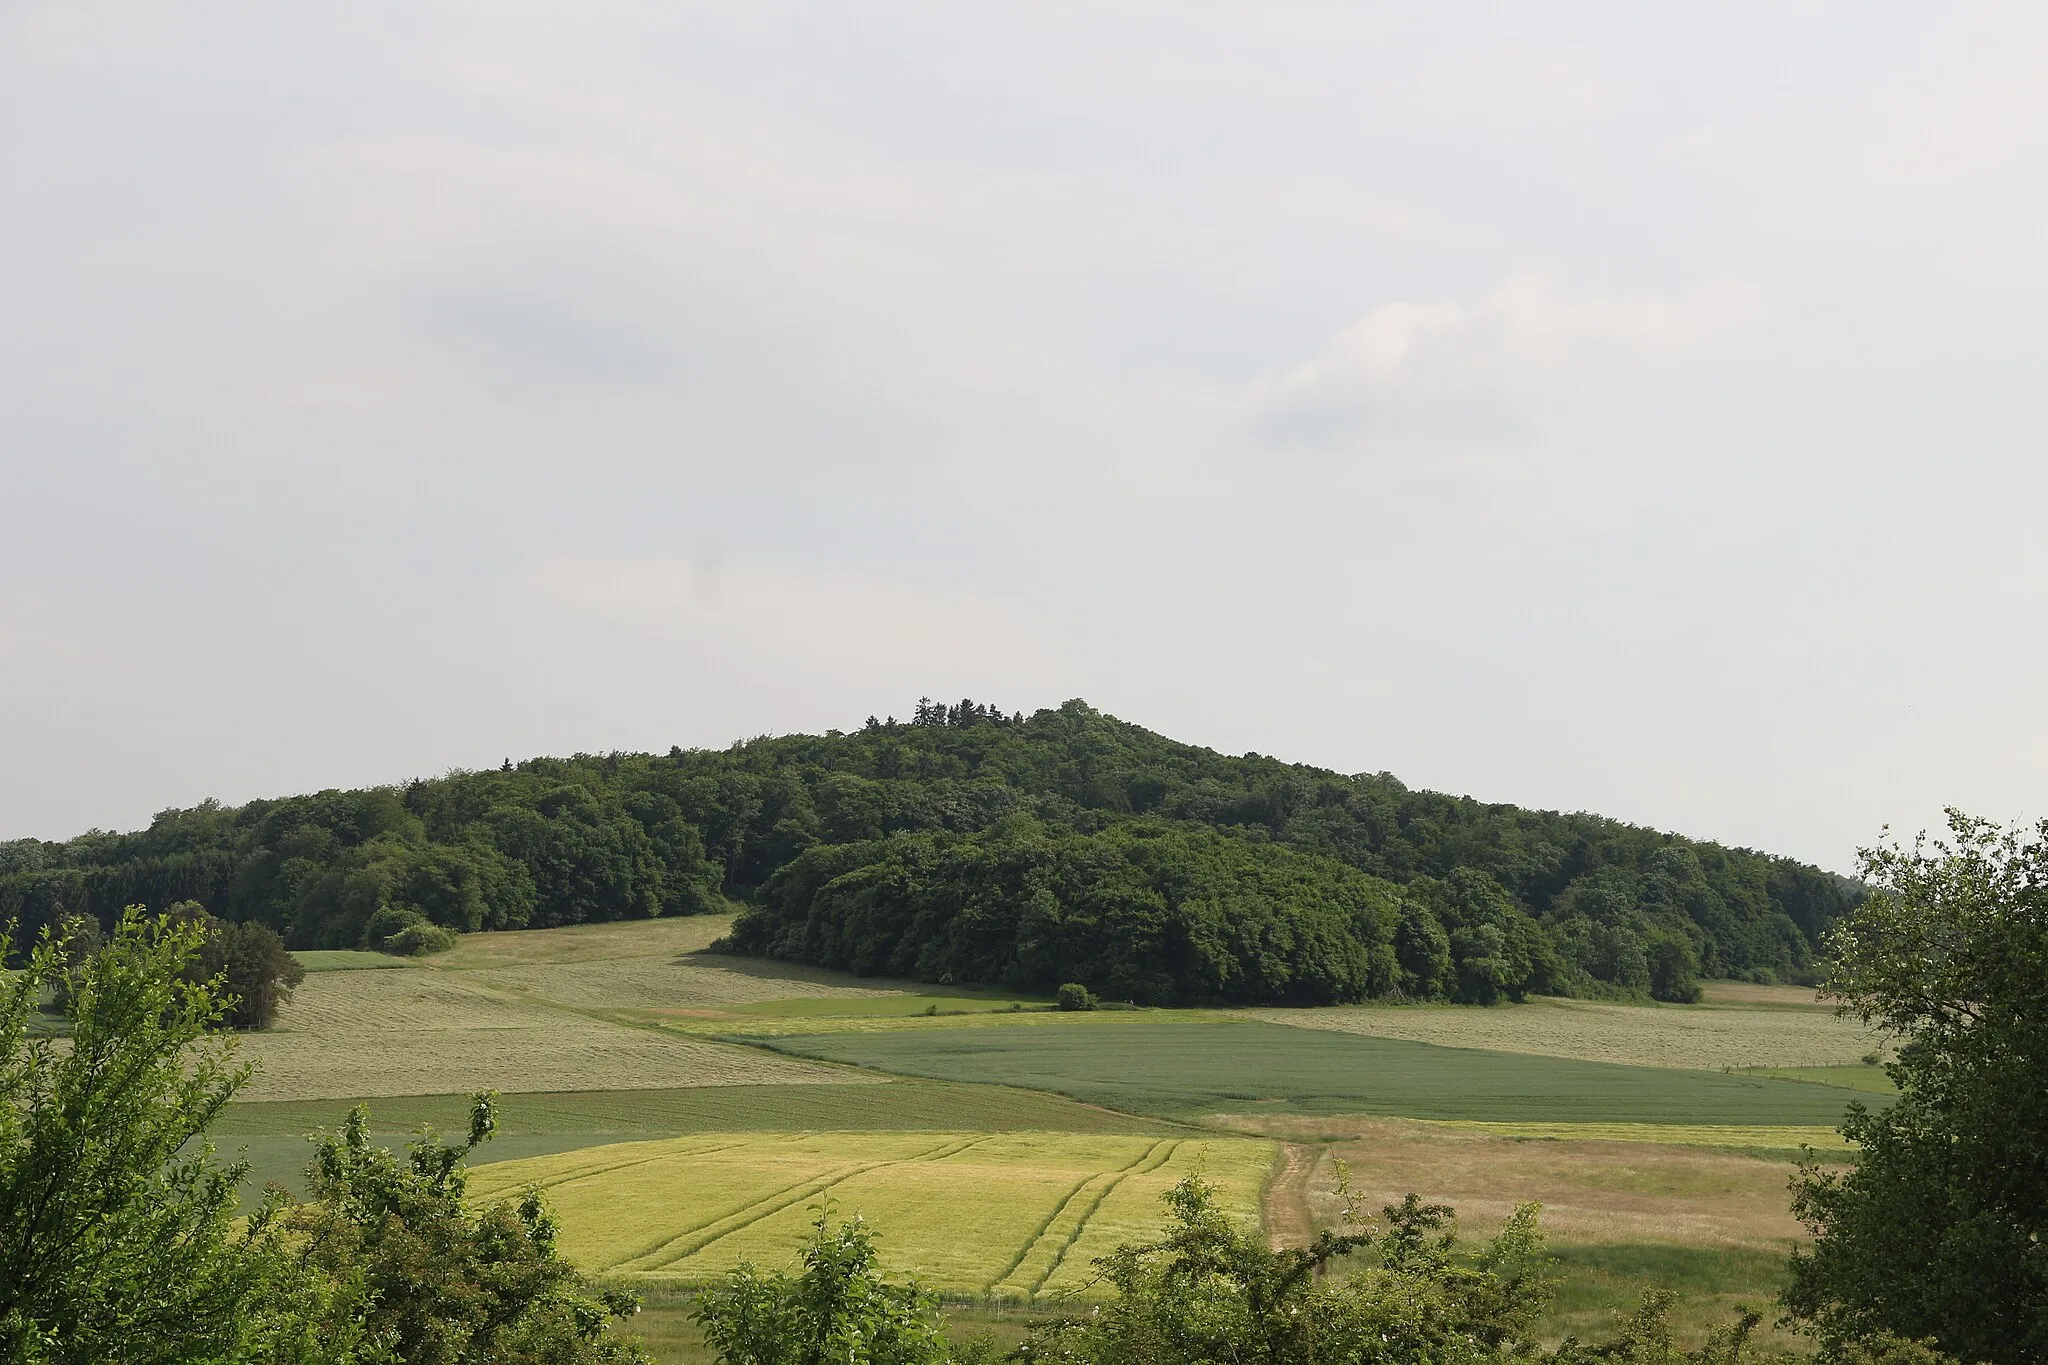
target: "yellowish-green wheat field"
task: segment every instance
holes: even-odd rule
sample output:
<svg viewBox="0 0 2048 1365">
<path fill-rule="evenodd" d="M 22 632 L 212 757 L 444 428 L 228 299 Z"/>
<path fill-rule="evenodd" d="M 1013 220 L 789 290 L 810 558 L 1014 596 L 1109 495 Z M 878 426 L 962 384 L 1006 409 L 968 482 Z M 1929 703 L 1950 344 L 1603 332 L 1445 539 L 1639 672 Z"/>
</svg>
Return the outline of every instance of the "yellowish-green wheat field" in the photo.
<svg viewBox="0 0 2048 1365">
<path fill-rule="evenodd" d="M 723 1133 L 605 1147 L 477 1167 L 470 1188 L 480 1198 L 505 1198 L 531 1187 L 543 1189 L 560 1223 L 562 1250 L 588 1272 L 681 1285 L 713 1279 L 742 1260 L 773 1268 L 792 1265 L 817 1206 L 829 1199 L 837 1216 L 860 1215 L 877 1230 L 886 1265 L 946 1292 L 1022 1299 L 1087 1288 L 1096 1273 L 1091 1261 L 1121 1244 L 1149 1239 L 1163 1226 L 1163 1192 L 1192 1171 L 1218 1185 L 1222 1206 L 1250 1227 L 1259 1225 L 1260 1195 L 1278 1149 L 1270 1141 L 1224 1137 L 1142 1137 L 1043 1133 L 839 1133 L 809 1134 Z"/>
</svg>

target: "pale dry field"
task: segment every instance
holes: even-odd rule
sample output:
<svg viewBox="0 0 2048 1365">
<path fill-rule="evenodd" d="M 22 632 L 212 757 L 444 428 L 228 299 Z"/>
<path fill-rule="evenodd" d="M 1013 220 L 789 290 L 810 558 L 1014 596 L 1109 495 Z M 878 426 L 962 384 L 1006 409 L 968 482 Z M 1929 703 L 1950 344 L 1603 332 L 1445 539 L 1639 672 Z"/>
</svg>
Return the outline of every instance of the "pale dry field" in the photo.
<svg viewBox="0 0 2048 1365">
<path fill-rule="evenodd" d="M 241 1055 L 258 1066 L 246 1100 L 308 1099 L 449 1093 L 488 1088 L 509 1092 L 666 1088 L 704 1085 L 878 1082 L 883 1078 L 635 1025 L 634 1010 L 721 1006 L 816 995 L 867 996 L 883 991 L 837 985 L 815 973 L 744 960 L 690 956 L 726 929 L 726 918 L 699 918 L 464 936 L 457 948 L 402 970 L 321 972 L 307 977 L 270 1031 L 242 1036 Z"/>
<path fill-rule="evenodd" d="M 1543 998 L 1524 1004 L 1479 1008 L 1447 1005 L 1349 1006 L 1303 1009 L 1250 1009 L 1243 1016 L 1298 1027 L 1340 1031 L 1447 1046 L 1656 1067 L 1708 1070 L 1849 1065 L 1879 1046 L 1879 1039 L 1857 1021 L 1811 1005 L 1812 991 L 1805 991 L 1806 1008 L 1776 1008 L 1754 1004 L 1655 1006 Z M 1747 987 L 1746 991 L 1784 991 L 1791 988 Z"/>
<path fill-rule="evenodd" d="M 1708 1004 L 1728 1004 L 1833 1010 L 1835 1002 L 1822 999 L 1815 988 L 1730 981 L 1710 981 L 1702 983 L 1704 1002 Z"/>
<path fill-rule="evenodd" d="M 1410 1193 L 1456 1208 L 1462 1235 L 1477 1239 L 1492 1235 L 1520 1203 L 1539 1202 L 1545 1236 L 1558 1245 L 1656 1244 L 1784 1252 L 1803 1235 L 1788 1209 L 1791 1163 L 1728 1152 L 1627 1141 L 1521 1139 L 1400 1120 L 1343 1120 L 1340 1140 L 1295 1149 L 1310 1153 L 1314 1165 L 1305 1183 L 1310 1213 L 1315 1226 L 1336 1226 L 1338 1161 L 1348 1165 L 1352 1187 L 1374 1212 Z"/>
</svg>

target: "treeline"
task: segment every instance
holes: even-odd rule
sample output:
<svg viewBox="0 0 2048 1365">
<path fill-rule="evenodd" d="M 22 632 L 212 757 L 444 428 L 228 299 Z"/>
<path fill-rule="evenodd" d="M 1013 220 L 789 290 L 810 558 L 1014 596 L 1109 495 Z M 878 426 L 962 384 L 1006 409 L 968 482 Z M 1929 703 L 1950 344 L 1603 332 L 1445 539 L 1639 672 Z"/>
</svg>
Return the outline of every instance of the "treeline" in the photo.
<svg viewBox="0 0 2048 1365">
<path fill-rule="evenodd" d="M 1078 979 L 1113 999 L 1338 1001 L 1392 993 L 1480 1001 L 1535 992 L 1686 997 L 1696 975 L 1808 981 L 1818 934 L 1861 895 L 1855 884 L 1803 864 L 1580 814 L 1541 812 L 1409 789 L 1389 774 L 1352 775 L 1179 744 L 1075 702 L 1028 716 L 966 701 L 920 704 L 910 721 L 872 718 L 854 733 L 755 739 L 723 749 L 545 758 L 397 786 L 166 811 L 143 832 L 0 844 L 0 915 L 23 935 L 82 912 L 110 924 L 122 906 L 198 902 L 225 919 L 271 925 L 294 947 L 432 947 L 431 927 L 455 931 L 554 925 L 743 907 L 734 947 L 859 970 L 1042 987 Z"/>
</svg>

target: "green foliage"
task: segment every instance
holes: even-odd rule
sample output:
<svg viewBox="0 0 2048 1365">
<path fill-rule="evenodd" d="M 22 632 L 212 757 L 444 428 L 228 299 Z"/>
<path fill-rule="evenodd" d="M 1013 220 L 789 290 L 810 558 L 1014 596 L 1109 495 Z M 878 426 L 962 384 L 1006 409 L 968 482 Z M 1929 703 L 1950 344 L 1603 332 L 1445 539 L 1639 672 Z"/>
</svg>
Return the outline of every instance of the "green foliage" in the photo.
<svg viewBox="0 0 2048 1365">
<path fill-rule="evenodd" d="M 738 940 L 800 958 L 963 981 L 1031 980 L 1047 990 L 1070 978 L 1117 999 L 1299 1002 L 1381 995 L 1483 1001 L 1545 991 L 1687 998 L 1693 975 L 1807 980 L 1816 938 L 1861 893 L 1812 867 L 1606 821 L 1412 791 L 1386 774 L 1353 776 L 1178 744 L 1074 702 L 1024 718 L 973 703 L 921 704 L 911 723 L 875 721 L 855 733 L 765 738 L 719 750 L 544 759 L 394 787 L 165 811 L 143 832 L 0 844 L 0 916 L 18 919 L 27 937 L 71 914 L 111 921 L 119 906 L 196 900 L 231 921 L 267 923 L 295 948 L 377 947 L 416 919 L 454 932 L 689 913 L 754 898 L 759 918 Z M 1074 931 L 1101 962 L 1092 976 L 1069 968 L 1058 936 Z M 924 914 L 950 888 L 978 898 L 954 915 Z"/>
<path fill-rule="evenodd" d="M 387 939 L 383 945 L 385 951 L 401 956 L 421 956 L 446 951 L 454 946 L 454 937 L 448 930 L 434 924 L 416 923 L 407 926 Z"/>
<path fill-rule="evenodd" d="M 186 971 L 205 943 L 203 924 L 124 915 L 104 949 L 69 963 L 55 938 L 46 935 L 0 999 L 0 1353 L 7 1361 L 48 1363 L 310 1361 L 344 1353 L 351 1339 L 347 1324 L 319 1339 L 307 1333 L 300 1312 L 323 1303 L 323 1286 L 293 1277 L 277 1236 L 275 1205 L 265 1207 L 240 1231 L 234 1224 L 239 1167 L 217 1165 L 203 1134 L 248 1074 L 233 1064 L 231 1040 L 207 1036 L 227 1008 L 210 977 Z M 62 985 L 74 1025 L 67 1047 L 28 1036 L 27 1023 L 41 995 Z"/>
<path fill-rule="evenodd" d="M 1865 869 L 1878 890 L 1835 932 L 1827 989 L 1900 1040 L 1896 1059 L 1887 1068 L 1901 1098 L 1882 1112 L 1855 1109 L 1841 1130 L 1863 1149 L 1849 1172 L 1807 1169 L 1798 1183 L 1795 1211 L 1815 1235 L 1811 1252 L 1795 1258 L 1786 1304 L 1831 1346 L 1883 1333 L 1932 1342 L 1957 1358 L 2014 1365 L 2048 1358 L 2048 1001 L 2048 822 L 2026 833 L 1950 812 L 1948 840 L 1864 851 Z"/>
<path fill-rule="evenodd" d="M 1320 1361 L 1413 1362 L 1454 1365 L 1534 1354 L 1530 1335 L 1551 1291 L 1533 1206 L 1524 1206 L 1476 1259 L 1457 1255 L 1451 1209 L 1409 1198 L 1385 1211 L 1385 1231 L 1367 1228 L 1356 1217 L 1356 1201 L 1346 1192 L 1347 1232 L 1322 1232 L 1308 1248 L 1271 1250 L 1258 1232 L 1240 1227 L 1214 1207 L 1213 1190 L 1193 1175 L 1168 1192 L 1169 1232 L 1156 1244 L 1123 1247 L 1097 1263 L 1116 1296 L 1105 1309 L 1038 1327 L 1016 1358 L 1072 1365 L 1206 1365 L 1217 1360 L 1279 1365 Z M 1369 1262 L 1347 1276 L 1328 1273 L 1354 1255 Z"/>
<path fill-rule="evenodd" d="M 942 1365 L 950 1356 L 939 1323 L 936 1297 L 913 1284 L 887 1283 L 877 1268 L 873 1234 L 858 1216 L 833 1226 L 828 1205 L 817 1208 L 812 1237 L 803 1253 L 804 1271 L 793 1277 L 779 1271 L 764 1273 L 749 1263 L 735 1267 L 723 1284 L 705 1292 L 695 1312 L 707 1341 L 727 1365 Z"/>
<path fill-rule="evenodd" d="M 760 905 L 736 922 L 729 947 L 859 972 L 995 983 L 1047 993 L 1070 981 L 1110 998 L 1160 1005 L 1217 1001 L 1313 1004 L 1364 998 L 1390 989 L 1395 961 L 1388 941 L 1396 904 L 1393 887 L 1341 865 L 1210 831 L 1147 820 L 1120 823 L 1096 835 L 1053 830 L 1025 817 L 1013 817 L 987 832 L 969 835 L 909 835 L 857 845 L 818 846 L 797 857 L 762 889 Z"/>
<path fill-rule="evenodd" d="M 465 1160 L 497 1127 L 495 1096 L 475 1095 L 465 1144 L 443 1144 L 429 1131 L 412 1142 L 404 1159 L 370 1140 L 367 1109 L 355 1107 L 340 1133 L 321 1135 L 310 1173 L 314 1203 L 291 1206 L 284 1219 L 305 1264 L 347 1291 L 337 1304 L 336 1325 L 362 1333 L 367 1359 L 402 1365 L 598 1365 L 602 1362 L 644 1362 L 644 1353 L 613 1335 L 610 1320 L 637 1311 L 637 1300 L 622 1290 L 593 1291 L 555 1248 L 556 1229 L 537 1190 L 512 1205 L 465 1206 Z"/>
<path fill-rule="evenodd" d="M 1060 986 L 1055 996 L 1055 1002 L 1058 1009 L 1065 1012 L 1087 1011 L 1095 1009 L 1097 1005 L 1097 999 L 1083 983 L 1069 982 Z"/>
<path fill-rule="evenodd" d="M 408 906 L 386 903 L 373 913 L 364 930 L 363 943 L 366 948 L 403 956 L 418 956 L 447 950 L 455 945 L 452 931 L 431 921 L 421 912 Z"/>
<path fill-rule="evenodd" d="M 218 981 L 226 1025 L 239 1030 L 266 1029 L 272 1026 L 278 1008 L 304 979 L 305 970 L 288 952 L 276 931 L 258 922 L 235 923 L 210 917 L 196 902 L 184 902 L 171 908 L 170 916 L 199 926 L 201 934 L 198 951 L 186 970 L 190 979 Z"/>
</svg>

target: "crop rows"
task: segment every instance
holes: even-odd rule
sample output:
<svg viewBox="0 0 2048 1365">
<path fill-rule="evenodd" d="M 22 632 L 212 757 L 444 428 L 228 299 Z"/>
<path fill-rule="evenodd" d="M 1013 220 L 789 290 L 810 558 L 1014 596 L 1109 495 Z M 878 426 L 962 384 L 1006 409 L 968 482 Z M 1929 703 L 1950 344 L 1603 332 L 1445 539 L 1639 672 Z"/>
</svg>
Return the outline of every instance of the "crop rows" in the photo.
<svg viewBox="0 0 2048 1365">
<path fill-rule="evenodd" d="M 1086 1283 L 1090 1260 L 1118 1243 L 1153 1236 L 1162 1221 L 1161 1193 L 1188 1171 L 1200 1170 L 1222 1187 L 1226 1207 L 1248 1223 L 1256 1221 L 1259 1189 L 1273 1156 L 1270 1142 L 1241 1139 L 1173 1139 L 1044 1133 L 750 1134 L 633 1144 L 479 1167 L 471 1187 L 480 1197 L 505 1197 L 531 1185 L 545 1188 L 561 1225 L 561 1245 L 571 1257 L 591 1270 L 669 1283 L 702 1283 L 744 1260 L 766 1265 L 788 1265 L 818 1207 L 828 1198 L 840 1216 L 858 1213 L 877 1229 L 890 1265 L 948 1291 L 1026 1297 Z"/>
</svg>

